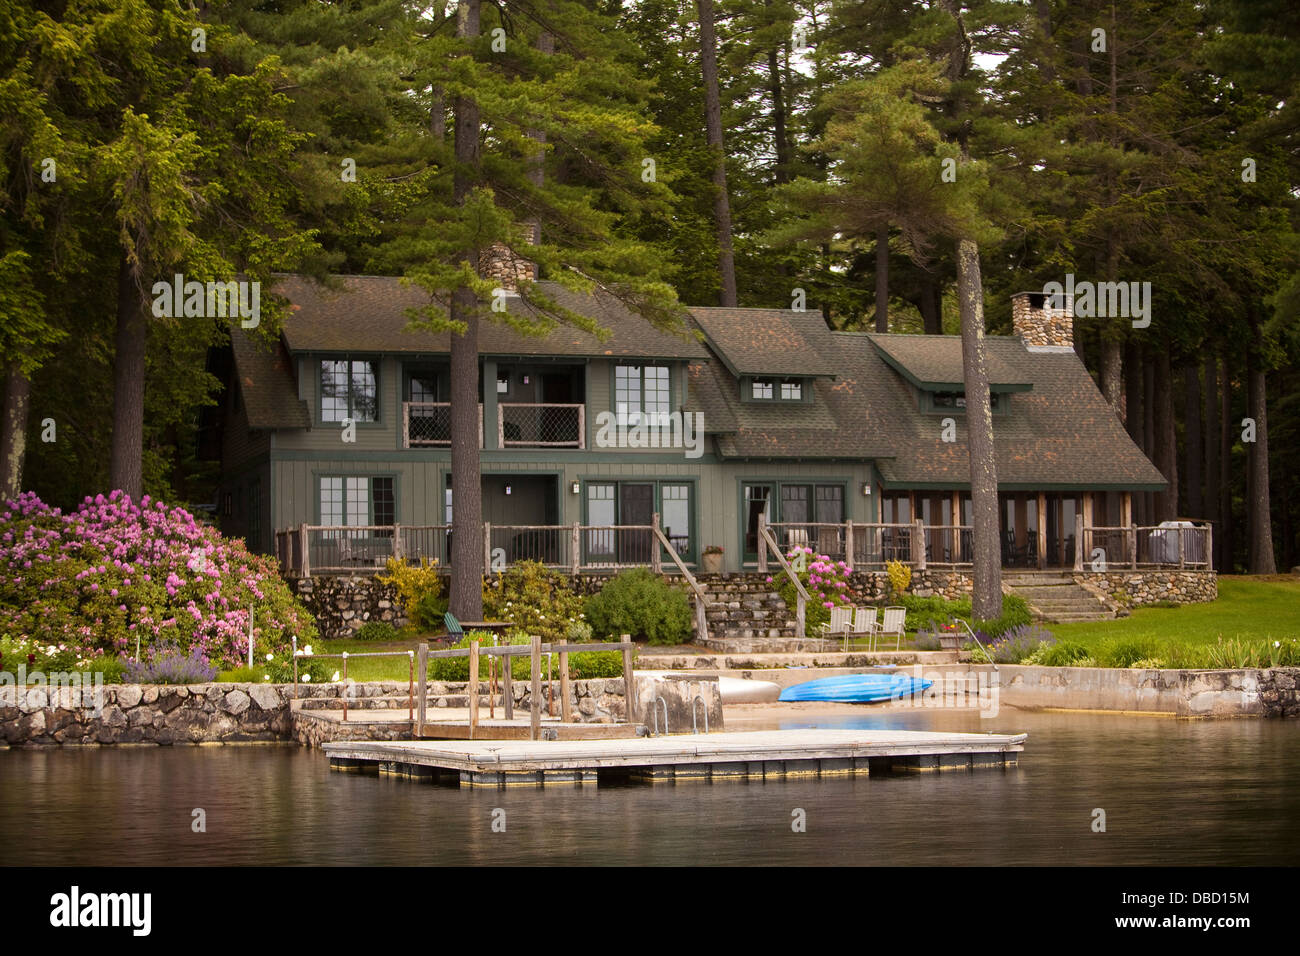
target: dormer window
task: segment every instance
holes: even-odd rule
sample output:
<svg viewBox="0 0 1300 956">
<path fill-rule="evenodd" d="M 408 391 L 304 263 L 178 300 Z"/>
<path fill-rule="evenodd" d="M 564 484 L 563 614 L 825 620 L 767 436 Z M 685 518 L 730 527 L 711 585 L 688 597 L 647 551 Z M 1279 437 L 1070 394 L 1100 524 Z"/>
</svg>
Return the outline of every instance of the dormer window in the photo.
<svg viewBox="0 0 1300 956">
<path fill-rule="evenodd" d="M 747 385 L 742 386 L 742 394 L 746 399 L 754 401 L 804 402 L 805 384 L 801 378 L 753 378 L 747 380 Z"/>
<path fill-rule="evenodd" d="M 966 398 L 963 392 L 936 392 L 928 392 L 930 410 L 935 411 L 962 410 L 966 409 Z M 992 411 L 1002 411 L 1004 399 L 1000 392 L 990 392 L 990 407 Z"/>
</svg>

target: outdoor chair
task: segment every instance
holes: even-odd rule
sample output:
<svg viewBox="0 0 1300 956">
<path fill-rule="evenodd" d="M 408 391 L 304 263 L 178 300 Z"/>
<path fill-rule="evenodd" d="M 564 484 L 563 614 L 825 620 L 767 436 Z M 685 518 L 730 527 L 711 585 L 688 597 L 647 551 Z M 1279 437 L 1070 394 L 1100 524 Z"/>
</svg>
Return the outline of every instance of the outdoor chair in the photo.
<svg viewBox="0 0 1300 956">
<path fill-rule="evenodd" d="M 852 624 L 852 618 L 853 608 L 849 606 L 832 607 L 830 620 L 819 628 L 819 640 L 824 643 L 827 639 L 834 635 L 839 635 L 846 640 Z"/>
<path fill-rule="evenodd" d="M 894 606 L 883 608 L 883 620 L 876 630 L 875 636 L 896 636 L 896 651 L 901 647 L 901 639 L 904 635 L 906 608 Z"/>
<path fill-rule="evenodd" d="M 787 530 L 787 553 L 795 548 L 803 548 L 808 547 L 808 533 L 806 529 L 798 528 L 792 528 Z"/>
<path fill-rule="evenodd" d="M 831 557 L 838 555 L 841 551 L 841 543 L 839 530 L 835 528 L 818 528 L 818 552 Z"/>
<path fill-rule="evenodd" d="M 877 619 L 877 609 L 871 606 L 854 608 L 852 627 L 844 636 L 844 649 L 848 651 L 852 638 L 863 636 L 870 638 L 869 648 L 874 651 L 875 645 L 875 636 L 878 628 Z"/>
</svg>

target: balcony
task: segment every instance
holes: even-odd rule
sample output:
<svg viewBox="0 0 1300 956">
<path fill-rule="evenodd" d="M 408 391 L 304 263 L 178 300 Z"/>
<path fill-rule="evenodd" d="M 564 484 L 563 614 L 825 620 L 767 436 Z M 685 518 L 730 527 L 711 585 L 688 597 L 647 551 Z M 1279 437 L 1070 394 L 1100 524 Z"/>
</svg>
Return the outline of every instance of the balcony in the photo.
<svg viewBox="0 0 1300 956">
<path fill-rule="evenodd" d="M 496 425 L 497 448 L 585 448 L 585 404 L 498 403 Z M 409 402 L 403 402 L 403 448 L 450 447 L 451 404 L 446 402 Z M 484 407 L 479 404 L 479 447 L 484 448 Z"/>
</svg>

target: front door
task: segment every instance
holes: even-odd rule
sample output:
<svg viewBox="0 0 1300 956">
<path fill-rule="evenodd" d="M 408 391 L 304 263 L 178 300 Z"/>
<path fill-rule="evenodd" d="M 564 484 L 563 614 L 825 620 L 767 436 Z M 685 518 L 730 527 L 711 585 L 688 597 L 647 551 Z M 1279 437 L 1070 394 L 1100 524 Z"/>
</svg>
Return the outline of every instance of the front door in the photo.
<svg viewBox="0 0 1300 956">
<path fill-rule="evenodd" d="M 760 515 L 764 515 L 771 522 L 771 506 L 774 488 L 773 484 L 745 484 L 743 488 L 745 532 L 743 561 L 756 562 L 758 555 L 758 523 Z"/>
<path fill-rule="evenodd" d="M 654 512 L 654 485 L 649 483 L 619 483 L 619 524 L 624 525 L 652 525 Z M 620 540 L 618 544 L 619 562 L 626 563 L 650 564 L 652 535 L 651 531 L 625 530 L 620 532 Z"/>
</svg>

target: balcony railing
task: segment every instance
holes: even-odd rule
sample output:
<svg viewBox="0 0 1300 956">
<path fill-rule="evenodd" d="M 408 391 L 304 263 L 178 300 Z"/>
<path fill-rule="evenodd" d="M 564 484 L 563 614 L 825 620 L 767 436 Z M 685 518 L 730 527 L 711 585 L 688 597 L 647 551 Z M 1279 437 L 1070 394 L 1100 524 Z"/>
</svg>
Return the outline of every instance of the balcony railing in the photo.
<svg viewBox="0 0 1300 956">
<path fill-rule="evenodd" d="M 499 403 L 496 424 L 498 448 L 520 447 L 527 448 L 585 448 L 585 404 L 552 404 Z M 403 402 L 403 447 L 449 447 L 451 443 L 451 402 Z M 479 404 L 479 447 L 483 448 L 484 410 Z"/>
<path fill-rule="evenodd" d="M 403 402 L 403 448 L 451 446 L 451 402 Z M 481 403 L 478 407 L 479 425 L 479 447 L 483 447 L 483 407 Z"/>
<path fill-rule="evenodd" d="M 553 404 L 498 403 L 498 447 L 534 447 L 585 448 L 585 406 L 581 404 Z"/>
</svg>

